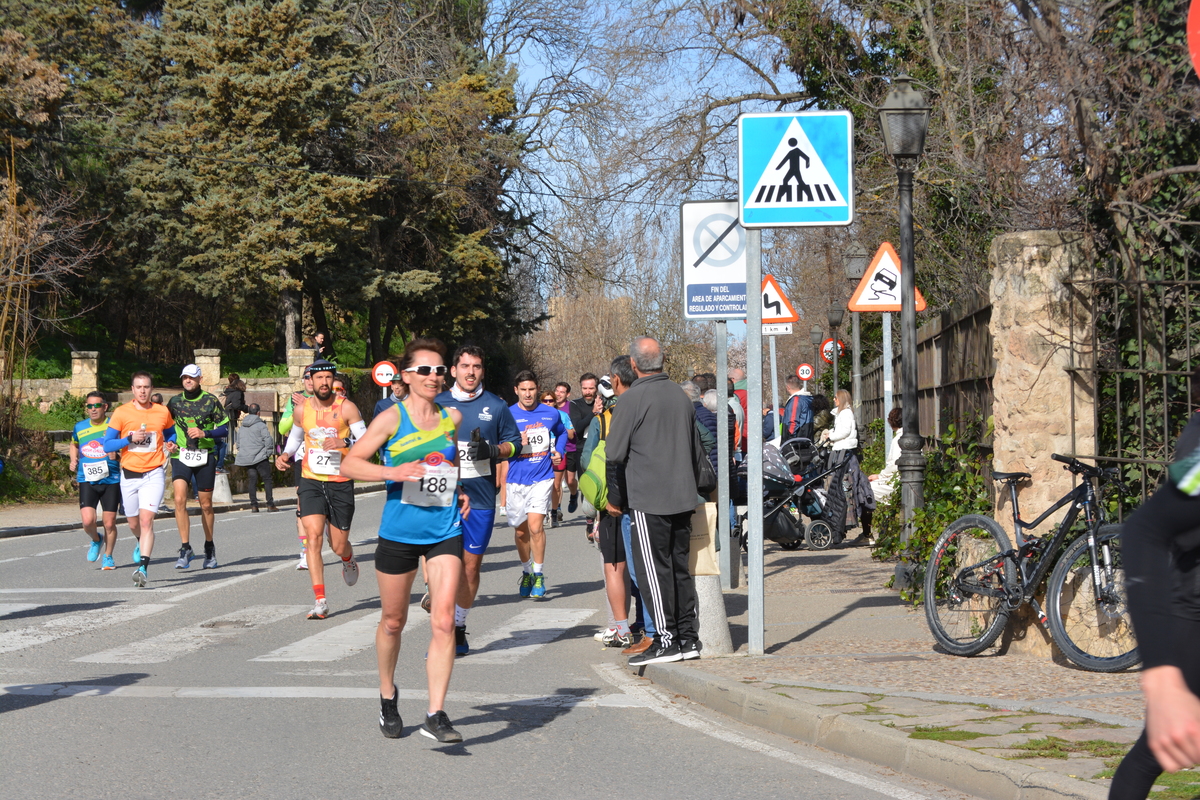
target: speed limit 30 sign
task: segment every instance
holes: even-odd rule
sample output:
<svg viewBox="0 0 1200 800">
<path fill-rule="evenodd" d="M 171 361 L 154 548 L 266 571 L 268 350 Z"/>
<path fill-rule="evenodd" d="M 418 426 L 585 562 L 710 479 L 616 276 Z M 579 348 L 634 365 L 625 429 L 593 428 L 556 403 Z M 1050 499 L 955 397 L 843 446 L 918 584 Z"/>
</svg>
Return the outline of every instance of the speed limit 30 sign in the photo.
<svg viewBox="0 0 1200 800">
<path fill-rule="evenodd" d="M 796 374 L 799 379 L 803 381 L 808 381 L 812 379 L 814 375 L 814 370 L 813 366 L 807 363 L 801 363 L 796 369 Z"/>
</svg>

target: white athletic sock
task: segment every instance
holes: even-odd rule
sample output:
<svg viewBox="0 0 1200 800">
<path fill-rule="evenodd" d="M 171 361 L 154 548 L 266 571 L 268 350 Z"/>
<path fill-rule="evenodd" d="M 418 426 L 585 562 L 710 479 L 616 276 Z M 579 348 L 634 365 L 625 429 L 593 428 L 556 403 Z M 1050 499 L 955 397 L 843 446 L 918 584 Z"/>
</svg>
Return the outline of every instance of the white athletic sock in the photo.
<svg viewBox="0 0 1200 800">
<path fill-rule="evenodd" d="M 455 626 L 464 626 L 470 609 L 464 608 L 455 604 Z"/>
<path fill-rule="evenodd" d="M 527 562 L 521 562 L 522 569 L 525 574 L 530 574 L 532 571 L 532 560 Z"/>
<path fill-rule="evenodd" d="M 532 570 L 534 574 L 541 574 L 543 570 L 543 564 L 534 562 L 532 564 Z"/>
<path fill-rule="evenodd" d="M 629 625 L 627 620 L 616 621 L 616 627 L 620 635 L 626 635 L 630 633 Z"/>
</svg>

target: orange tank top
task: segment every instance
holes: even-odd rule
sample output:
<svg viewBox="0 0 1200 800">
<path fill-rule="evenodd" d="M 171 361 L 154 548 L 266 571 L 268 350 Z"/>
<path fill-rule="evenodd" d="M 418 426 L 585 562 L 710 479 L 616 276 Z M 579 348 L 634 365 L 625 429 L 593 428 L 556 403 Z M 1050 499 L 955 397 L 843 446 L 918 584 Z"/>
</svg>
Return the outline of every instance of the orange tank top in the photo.
<svg viewBox="0 0 1200 800">
<path fill-rule="evenodd" d="M 305 455 L 302 468 L 303 477 L 325 482 L 343 482 L 351 480 L 340 475 L 340 465 L 349 448 L 346 443 L 350 435 L 349 426 L 342 414 L 342 408 L 345 398 L 335 396 L 332 406 L 327 407 L 318 406 L 316 398 L 306 398 L 301 410 L 300 424 L 304 432 Z M 331 444 L 330 439 L 337 440 L 336 447 Z"/>
</svg>

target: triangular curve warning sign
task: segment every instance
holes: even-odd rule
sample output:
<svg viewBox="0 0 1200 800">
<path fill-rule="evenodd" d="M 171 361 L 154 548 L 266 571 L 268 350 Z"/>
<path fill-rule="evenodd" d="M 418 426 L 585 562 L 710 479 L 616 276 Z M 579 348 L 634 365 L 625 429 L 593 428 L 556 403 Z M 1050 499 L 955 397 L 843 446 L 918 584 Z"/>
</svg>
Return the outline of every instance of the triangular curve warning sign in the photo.
<svg viewBox="0 0 1200 800">
<path fill-rule="evenodd" d="M 755 184 L 744 204 L 745 209 L 809 208 L 847 206 L 846 202 L 817 151 L 797 119 L 793 118 L 785 131 L 764 171 Z"/>
<path fill-rule="evenodd" d="M 901 270 L 901 261 L 894 248 L 890 243 L 884 242 L 878 250 L 851 297 L 847 307 L 850 311 L 863 312 L 901 312 L 900 280 Z M 916 312 L 925 311 L 927 304 L 920 291 L 914 287 Z"/>
<path fill-rule="evenodd" d="M 764 276 L 762 287 L 762 324 L 789 323 L 798 322 L 799 316 L 785 295 L 775 278 L 769 274 Z"/>
</svg>

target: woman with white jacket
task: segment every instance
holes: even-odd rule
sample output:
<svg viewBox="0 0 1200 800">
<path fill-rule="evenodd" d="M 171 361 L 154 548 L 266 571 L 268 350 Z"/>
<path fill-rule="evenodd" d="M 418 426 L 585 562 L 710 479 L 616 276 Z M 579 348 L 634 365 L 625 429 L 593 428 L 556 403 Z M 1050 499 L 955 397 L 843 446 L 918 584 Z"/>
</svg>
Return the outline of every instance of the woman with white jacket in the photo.
<svg viewBox="0 0 1200 800">
<path fill-rule="evenodd" d="M 827 516 L 839 539 L 843 536 L 846 525 L 862 524 L 862 532 L 859 538 L 865 544 L 870 538 L 870 521 L 876 502 L 869 482 L 859 466 L 857 454 L 858 445 L 857 428 L 850 392 L 840 388 L 835 395 L 834 421 L 832 429 L 823 433 L 823 438 L 831 443 L 830 466 L 842 465 L 842 471 L 834 473 L 828 497 Z M 853 503 L 853 513 L 846 514 L 847 503 Z M 848 496 L 840 491 L 841 485 L 848 485 Z M 848 484 L 842 484 L 839 478 L 843 475 L 849 479 Z"/>
<path fill-rule="evenodd" d="M 832 452 L 838 452 L 858 448 L 857 427 L 850 392 L 844 389 L 839 389 L 835 395 L 834 423 L 832 429 L 823 433 L 824 437 L 832 443 Z"/>
</svg>

